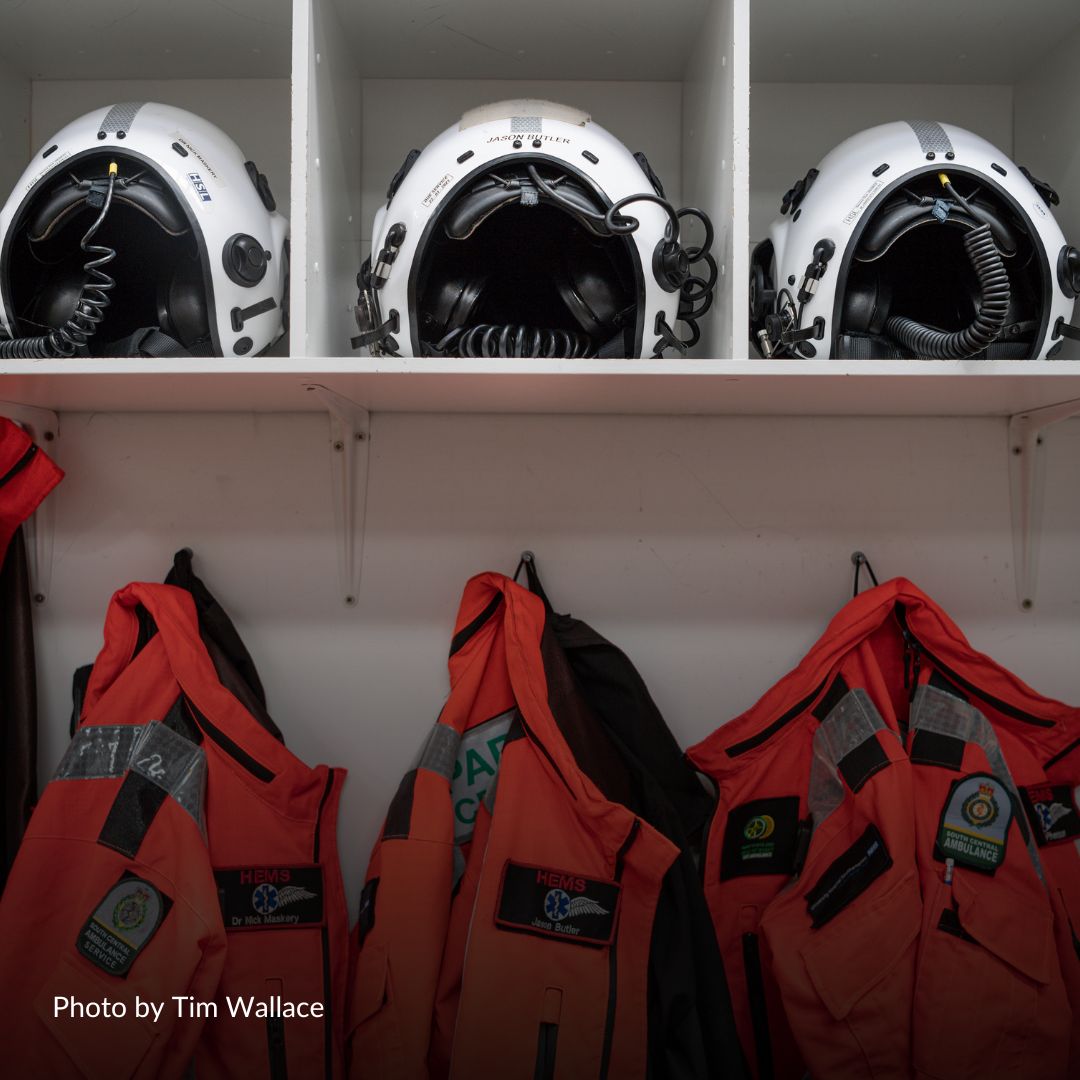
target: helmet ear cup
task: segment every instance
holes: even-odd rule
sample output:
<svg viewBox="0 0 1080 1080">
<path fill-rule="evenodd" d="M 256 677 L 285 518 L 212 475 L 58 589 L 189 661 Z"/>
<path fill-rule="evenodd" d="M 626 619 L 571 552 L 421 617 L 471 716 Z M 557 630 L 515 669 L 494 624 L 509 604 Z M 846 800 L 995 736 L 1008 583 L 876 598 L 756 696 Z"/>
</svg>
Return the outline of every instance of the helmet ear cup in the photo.
<svg viewBox="0 0 1080 1080">
<path fill-rule="evenodd" d="M 440 336 L 467 325 L 480 303 L 488 284 L 488 276 L 476 273 L 464 273 L 458 277 L 448 278 L 440 283 L 423 308 L 421 322 L 425 329 Z"/>
<path fill-rule="evenodd" d="M 865 334 L 877 336 L 882 334 L 889 315 L 892 298 L 891 284 L 880 275 L 858 286 L 849 287 L 844 298 L 841 326 L 841 332 L 852 334 Z"/>
<path fill-rule="evenodd" d="M 171 279 L 159 289 L 158 304 L 159 325 L 161 330 L 187 348 L 210 337 L 210 322 L 201 270 L 197 262 L 193 260 L 185 260 L 180 263 Z"/>
<path fill-rule="evenodd" d="M 755 334 L 764 327 L 766 318 L 774 309 L 776 298 L 776 287 L 773 278 L 773 263 L 774 255 L 771 241 L 766 240 L 756 246 L 751 257 L 750 312 L 752 332 Z"/>
<path fill-rule="evenodd" d="M 607 254 L 590 245 L 565 249 L 562 263 L 555 275 L 554 282 L 558 294 L 581 328 L 591 336 L 611 335 L 617 315 L 627 306 L 628 301 Z"/>
</svg>

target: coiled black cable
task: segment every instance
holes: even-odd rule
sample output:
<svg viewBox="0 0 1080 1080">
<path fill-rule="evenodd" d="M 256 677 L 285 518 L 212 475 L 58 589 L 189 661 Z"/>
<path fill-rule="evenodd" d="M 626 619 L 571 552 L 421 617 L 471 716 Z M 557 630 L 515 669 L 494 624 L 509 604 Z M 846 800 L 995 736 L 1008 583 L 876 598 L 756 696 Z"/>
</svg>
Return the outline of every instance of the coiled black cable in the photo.
<svg viewBox="0 0 1080 1080">
<path fill-rule="evenodd" d="M 585 358 L 593 355 L 593 346 L 590 338 L 585 334 L 558 329 L 544 329 L 512 324 L 499 325 L 482 324 L 477 326 L 453 329 L 439 341 L 436 347 L 439 355 L 472 358 Z"/>
<path fill-rule="evenodd" d="M 965 250 L 978 278 L 981 293 L 975 320 L 970 326 L 960 331 L 949 333 L 932 328 L 904 316 L 891 316 L 886 323 L 886 333 L 894 340 L 919 357 L 935 359 L 964 359 L 977 355 L 999 337 L 1007 321 L 1011 293 L 1009 279 L 989 225 L 984 223 L 971 231 L 964 238 Z"/>
<path fill-rule="evenodd" d="M 74 356 L 77 350 L 86 346 L 104 319 L 104 312 L 110 302 L 109 294 L 115 287 L 115 280 L 101 269 L 116 259 L 116 250 L 91 243 L 110 211 L 116 179 L 116 165 L 110 165 L 108 187 L 100 213 L 82 239 L 80 246 L 84 252 L 92 257 L 83 267 L 88 276 L 73 313 L 63 326 L 39 336 L 0 340 L 0 359 L 66 359 Z"/>
</svg>

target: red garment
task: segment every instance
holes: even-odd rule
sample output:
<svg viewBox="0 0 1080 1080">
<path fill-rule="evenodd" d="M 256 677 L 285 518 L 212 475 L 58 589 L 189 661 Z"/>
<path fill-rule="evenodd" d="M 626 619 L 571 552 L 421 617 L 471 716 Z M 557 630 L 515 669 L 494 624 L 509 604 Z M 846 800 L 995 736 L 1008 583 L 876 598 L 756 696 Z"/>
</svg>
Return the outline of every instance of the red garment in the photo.
<svg viewBox="0 0 1080 1080">
<path fill-rule="evenodd" d="M 552 712 L 553 676 L 541 646 L 546 613 L 542 600 L 499 574 L 484 574 L 469 581 L 462 600 L 450 657 L 451 693 L 417 766 L 402 782 L 372 857 L 361 910 L 350 1054 L 350 1075 L 360 1078 L 496 1075 L 507 1080 L 590 1077 L 645 1078 L 649 950 L 661 884 L 679 849 L 622 804 L 609 801 L 579 767 Z"/>
<path fill-rule="evenodd" d="M 193 1061 L 198 1077 L 340 1077 L 348 950 L 346 905 L 336 855 L 335 824 L 343 771 L 304 765 L 254 719 L 221 684 L 200 637 L 194 602 L 188 593 L 170 586 L 134 584 L 115 594 L 105 624 L 105 643 L 90 677 L 79 727 L 53 781 L 47 786 L 16 860 L 0 908 L 0 1027 L 12 1076 L 180 1078 Z M 231 1018 L 226 998 L 324 1003 L 323 1019 Z M 93 1021 L 53 1017 L 54 997 L 71 995 L 84 1001 L 119 1000 L 129 1008 L 124 1019 Z M 217 1004 L 218 1019 L 178 1012 L 174 995 Z M 136 995 L 167 1006 L 158 1023 L 134 1017 Z M 140 609 L 150 616 L 156 631 L 148 640 L 141 631 Z"/>
<path fill-rule="evenodd" d="M 709 835 L 705 886 L 725 959 L 743 1043 L 759 1077 L 936 1077 L 946 1080 L 1008 1076 L 1080 1076 L 1080 854 L 1075 843 L 1080 834 L 1080 711 L 1042 697 L 971 646 L 944 612 L 909 582 L 897 579 L 865 593 L 843 608 L 805 659 L 752 708 L 689 751 L 690 759 L 720 785 L 720 806 Z"/>
<path fill-rule="evenodd" d="M 37 447 L 23 429 L 6 418 L 0 418 L 0 564 L 2 562 L 14 533 L 65 475 L 46 454 Z"/>
</svg>

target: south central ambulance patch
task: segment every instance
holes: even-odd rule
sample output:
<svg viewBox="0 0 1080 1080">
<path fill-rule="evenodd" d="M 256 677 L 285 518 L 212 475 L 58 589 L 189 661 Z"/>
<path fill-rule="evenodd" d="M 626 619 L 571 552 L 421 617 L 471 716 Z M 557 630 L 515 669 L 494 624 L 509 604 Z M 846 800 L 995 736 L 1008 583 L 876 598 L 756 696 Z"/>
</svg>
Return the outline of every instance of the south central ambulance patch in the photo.
<svg viewBox="0 0 1080 1080">
<path fill-rule="evenodd" d="M 997 777 L 987 774 L 973 774 L 952 784 L 939 824 L 935 856 L 940 862 L 951 857 L 957 865 L 993 874 L 1005 858 L 1008 829 L 1013 817 L 1013 804 L 1008 788 Z"/>
<path fill-rule="evenodd" d="M 739 876 L 780 874 L 787 876 L 793 872 L 798 844 L 799 796 L 785 796 L 755 800 L 736 806 L 729 814 L 725 830 L 721 858 L 720 879 L 725 880 Z"/>
<path fill-rule="evenodd" d="M 1021 786 L 1019 793 L 1037 842 L 1040 847 L 1080 837 L 1080 810 L 1077 806 L 1075 793 L 1070 785 L 1046 785 Z"/>
<path fill-rule="evenodd" d="M 109 974 L 124 977 L 163 921 L 172 905 L 172 900 L 149 882 L 130 873 L 125 873 L 103 898 L 79 933 L 76 943 L 77 950 L 93 964 Z"/>
<path fill-rule="evenodd" d="M 596 946 L 609 945 L 613 939 L 621 888 L 617 882 L 593 879 L 555 869 L 507 862 L 496 907 L 495 923 L 502 929 L 531 933 L 577 944 Z"/>
</svg>

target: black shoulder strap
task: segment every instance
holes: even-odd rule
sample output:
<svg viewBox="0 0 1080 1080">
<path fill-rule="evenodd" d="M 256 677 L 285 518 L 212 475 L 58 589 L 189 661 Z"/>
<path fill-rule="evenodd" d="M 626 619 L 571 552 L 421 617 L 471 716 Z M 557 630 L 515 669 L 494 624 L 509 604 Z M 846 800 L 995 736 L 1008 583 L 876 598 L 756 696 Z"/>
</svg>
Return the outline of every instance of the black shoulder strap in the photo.
<svg viewBox="0 0 1080 1080">
<path fill-rule="evenodd" d="M 196 357 L 208 357 L 213 355 L 212 346 L 209 341 L 199 342 L 189 348 L 156 327 L 146 327 L 138 330 L 127 337 L 112 343 L 108 346 L 108 354 L 121 357 L 138 357 L 166 359 Z"/>
<path fill-rule="evenodd" d="M 165 580 L 165 584 L 179 587 L 190 593 L 195 601 L 201 635 L 222 683 L 275 738 L 284 741 L 281 731 L 269 716 L 266 706 L 266 695 L 254 661 L 230 618 L 204 583 L 193 571 L 193 552 L 187 547 L 176 553 L 172 567 Z"/>
</svg>

